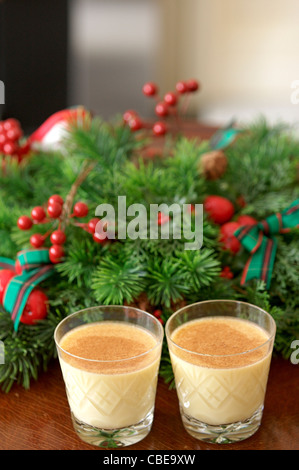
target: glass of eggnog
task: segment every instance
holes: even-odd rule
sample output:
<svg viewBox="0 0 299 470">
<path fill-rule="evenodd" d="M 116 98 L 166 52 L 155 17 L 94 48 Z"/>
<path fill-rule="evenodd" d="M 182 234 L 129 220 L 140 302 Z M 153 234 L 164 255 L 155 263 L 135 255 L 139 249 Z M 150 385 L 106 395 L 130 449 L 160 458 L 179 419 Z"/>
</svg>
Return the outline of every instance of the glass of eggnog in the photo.
<svg viewBox="0 0 299 470">
<path fill-rule="evenodd" d="M 158 373 L 164 332 L 161 323 L 151 314 L 135 308 L 120 306 L 101 306 L 84 309 L 64 318 L 56 328 L 54 336 L 72 418 L 74 429 L 82 440 L 92 445 L 111 448 L 131 445 L 146 437 L 150 431 L 153 421 Z"/>
<path fill-rule="evenodd" d="M 257 431 L 261 423 L 266 389 L 276 329 L 275 320 L 265 311 L 248 303 L 226 300 L 212 300 L 189 305 L 175 312 L 166 323 L 165 330 L 173 371 L 183 425 L 187 432 L 199 440 L 216 443 L 229 443 L 246 439 Z"/>
</svg>

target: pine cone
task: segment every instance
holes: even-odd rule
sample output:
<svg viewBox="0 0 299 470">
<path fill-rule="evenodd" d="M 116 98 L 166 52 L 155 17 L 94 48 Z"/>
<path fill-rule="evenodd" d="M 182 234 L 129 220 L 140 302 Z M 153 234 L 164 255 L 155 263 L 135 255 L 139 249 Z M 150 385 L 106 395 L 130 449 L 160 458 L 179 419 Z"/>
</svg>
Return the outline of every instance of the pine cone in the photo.
<svg viewBox="0 0 299 470">
<path fill-rule="evenodd" d="M 199 167 L 200 173 L 204 175 L 206 179 L 213 180 L 220 178 L 225 172 L 227 167 L 227 157 L 221 150 L 216 150 L 203 154 L 201 158 Z"/>
</svg>

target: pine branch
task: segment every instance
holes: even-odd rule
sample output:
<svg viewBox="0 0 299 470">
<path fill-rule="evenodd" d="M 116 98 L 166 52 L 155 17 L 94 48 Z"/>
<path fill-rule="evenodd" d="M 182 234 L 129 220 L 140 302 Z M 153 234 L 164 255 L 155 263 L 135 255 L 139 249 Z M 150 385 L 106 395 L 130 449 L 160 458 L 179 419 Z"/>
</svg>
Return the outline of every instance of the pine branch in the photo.
<svg viewBox="0 0 299 470">
<path fill-rule="evenodd" d="M 91 288 L 94 292 L 95 299 L 100 303 L 105 304 L 115 304 L 120 305 L 125 302 L 130 303 L 144 290 L 145 286 L 145 280 L 144 282 L 145 272 L 144 267 L 136 262 L 136 260 L 122 256 L 114 257 L 109 254 L 101 260 L 93 275 Z"/>
</svg>

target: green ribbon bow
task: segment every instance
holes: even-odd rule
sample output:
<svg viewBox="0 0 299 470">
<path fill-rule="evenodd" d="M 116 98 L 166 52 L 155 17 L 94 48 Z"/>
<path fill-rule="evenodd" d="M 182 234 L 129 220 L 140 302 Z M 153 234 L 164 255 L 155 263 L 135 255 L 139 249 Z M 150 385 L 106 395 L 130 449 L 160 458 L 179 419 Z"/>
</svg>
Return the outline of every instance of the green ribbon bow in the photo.
<svg viewBox="0 0 299 470">
<path fill-rule="evenodd" d="M 223 128 L 216 131 L 212 136 L 210 140 L 210 147 L 214 150 L 222 150 L 228 147 L 235 140 L 236 136 L 242 132 L 241 130 L 234 127 L 235 122 L 233 119 L 228 125 Z"/>
<path fill-rule="evenodd" d="M 299 228 L 299 199 L 292 203 L 289 207 L 282 212 L 270 216 L 263 221 L 255 225 L 240 227 L 234 234 L 238 239 L 246 250 L 250 252 L 251 256 L 247 262 L 242 275 L 241 281 L 241 285 L 254 278 L 264 280 L 268 289 L 270 286 L 277 248 L 277 240 L 275 237 L 276 234 L 286 233 L 295 227 Z"/>
<path fill-rule="evenodd" d="M 10 280 L 5 290 L 3 301 L 3 306 L 6 311 L 10 313 L 14 324 L 14 330 L 17 331 L 23 311 L 29 296 L 33 289 L 41 282 L 53 274 L 54 270 L 49 258 L 49 250 L 45 248 L 40 249 L 25 250 L 18 253 L 16 262 L 8 258 L 0 257 L 0 269 L 8 269 L 15 271 L 16 275 Z M 16 267 L 16 263 L 18 263 L 17 269 Z"/>
</svg>

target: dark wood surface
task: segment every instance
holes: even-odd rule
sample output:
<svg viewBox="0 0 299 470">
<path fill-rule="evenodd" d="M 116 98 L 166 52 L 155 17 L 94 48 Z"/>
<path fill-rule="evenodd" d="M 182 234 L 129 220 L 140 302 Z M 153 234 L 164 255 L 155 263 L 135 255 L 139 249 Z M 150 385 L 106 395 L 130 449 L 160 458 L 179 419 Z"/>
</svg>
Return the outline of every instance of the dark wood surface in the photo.
<svg viewBox="0 0 299 470">
<path fill-rule="evenodd" d="M 180 417 L 177 398 L 175 390 L 169 390 L 167 385 L 160 379 L 157 390 L 155 417 L 151 433 L 142 441 L 135 445 L 126 448 L 126 450 L 219 450 L 299 450 L 299 365 L 294 365 L 289 361 L 273 357 L 269 378 L 262 425 L 255 435 L 239 443 L 219 445 L 203 443 L 188 435 L 182 425 Z M 73 429 L 63 381 L 58 361 L 53 361 L 48 370 L 40 376 L 37 382 L 33 382 L 29 391 L 16 386 L 8 394 L 0 393 L 0 450 L 102 450 L 88 445 L 79 439 Z"/>
</svg>

